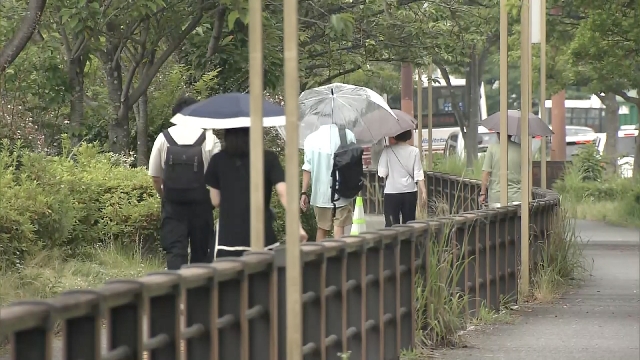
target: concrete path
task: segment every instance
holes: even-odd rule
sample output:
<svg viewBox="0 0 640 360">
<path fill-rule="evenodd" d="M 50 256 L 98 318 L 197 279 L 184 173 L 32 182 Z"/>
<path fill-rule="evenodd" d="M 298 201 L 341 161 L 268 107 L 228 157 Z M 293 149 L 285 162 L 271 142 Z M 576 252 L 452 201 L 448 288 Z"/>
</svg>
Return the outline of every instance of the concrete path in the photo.
<svg viewBox="0 0 640 360">
<path fill-rule="evenodd" d="M 578 235 L 582 238 L 583 242 L 588 245 L 606 245 L 610 246 L 621 245 L 638 245 L 640 238 L 640 229 L 621 227 L 606 224 L 598 221 L 580 220 L 576 220 L 576 227 Z"/>
<path fill-rule="evenodd" d="M 565 295 L 556 304 L 532 306 L 526 311 L 517 312 L 522 317 L 513 325 L 500 325 L 489 329 L 473 330 L 465 335 L 468 348 L 448 350 L 441 355 L 442 359 L 498 359 L 521 360 L 537 359 L 580 360 L 599 360 L 603 359 L 632 360 L 640 359 L 640 287 L 640 264 L 639 247 L 640 231 L 615 227 L 596 222 L 578 221 L 577 228 L 585 242 L 585 256 L 593 261 L 593 274 L 582 287 Z"/>
</svg>

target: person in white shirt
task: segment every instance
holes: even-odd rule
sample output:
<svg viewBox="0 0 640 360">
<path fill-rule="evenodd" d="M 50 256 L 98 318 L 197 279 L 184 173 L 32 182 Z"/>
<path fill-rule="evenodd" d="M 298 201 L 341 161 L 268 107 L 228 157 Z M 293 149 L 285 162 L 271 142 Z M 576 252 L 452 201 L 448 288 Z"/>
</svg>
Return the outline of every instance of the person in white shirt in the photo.
<svg viewBox="0 0 640 360">
<path fill-rule="evenodd" d="M 417 183 L 420 187 L 421 201 L 426 203 L 426 189 L 423 168 L 418 148 L 406 143 L 412 139 L 412 131 L 408 130 L 399 134 L 394 137 L 396 144 L 387 147 L 383 150 L 378 163 L 378 176 L 385 178 L 384 203 L 385 226 L 389 227 L 396 224 L 403 224 L 415 220 L 418 197 Z"/>
<path fill-rule="evenodd" d="M 191 263 L 211 262 L 212 258 L 209 253 L 214 240 L 213 208 L 209 194 L 205 184 L 204 174 L 212 156 L 220 150 L 220 141 L 211 131 L 185 125 L 176 125 L 158 135 L 154 143 L 150 157 L 148 174 L 152 177 L 154 187 L 162 200 L 161 231 L 161 244 L 167 255 L 167 270 L 178 270 L 183 265 L 189 263 L 188 253 L 190 245 L 191 253 Z M 182 97 L 176 104 L 172 110 L 174 116 L 188 106 L 197 102 L 194 98 Z"/>
<path fill-rule="evenodd" d="M 340 198 L 336 201 L 332 201 L 331 187 L 332 181 L 332 171 L 335 152 L 340 145 L 339 128 L 334 124 L 320 126 L 318 130 L 308 135 L 304 142 L 304 160 L 302 168 L 302 183 L 300 205 L 302 211 L 306 211 L 312 206 L 316 218 L 317 228 L 316 241 L 321 241 L 325 239 L 329 231 L 333 230 L 333 238 L 339 238 L 343 236 L 345 227 L 352 225 L 353 211 L 353 199 Z M 356 143 L 356 138 L 352 131 L 345 130 L 347 143 Z M 306 194 L 311 185 L 311 198 Z M 336 209 L 334 214 L 334 205 Z"/>
</svg>

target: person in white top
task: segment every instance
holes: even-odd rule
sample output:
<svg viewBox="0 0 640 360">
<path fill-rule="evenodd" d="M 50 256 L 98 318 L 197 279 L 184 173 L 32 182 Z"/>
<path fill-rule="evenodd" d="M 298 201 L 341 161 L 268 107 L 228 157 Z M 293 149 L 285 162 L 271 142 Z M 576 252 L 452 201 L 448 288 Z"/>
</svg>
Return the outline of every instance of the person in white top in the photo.
<svg viewBox="0 0 640 360">
<path fill-rule="evenodd" d="M 150 157 L 148 174 L 152 177 L 154 187 L 162 201 L 160 242 L 167 255 L 167 270 L 178 270 L 183 265 L 189 263 L 188 254 L 190 245 L 191 253 L 191 263 L 202 263 L 211 261 L 210 249 L 215 238 L 213 219 L 213 208 L 204 178 L 205 171 L 212 156 L 220 150 L 220 141 L 211 131 L 185 125 L 176 125 L 158 135 L 154 143 Z M 188 106 L 197 102 L 194 98 L 182 97 L 176 104 L 172 110 L 174 116 Z"/>
<path fill-rule="evenodd" d="M 412 139 L 412 131 L 408 130 L 399 134 L 394 137 L 396 144 L 387 147 L 383 150 L 378 163 L 378 176 L 385 178 L 384 203 L 385 226 L 389 227 L 396 224 L 403 224 L 415 220 L 418 197 L 417 183 L 420 187 L 421 201 L 426 203 L 426 189 L 423 168 L 418 148 L 406 143 Z"/>
<path fill-rule="evenodd" d="M 307 211 L 311 204 L 316 218 L 317 228 L 316 241 L 321 241 L 325 239 L 329 231 L 333 230 L 333 237 L 337 239 L 343 236 L 345 227 L 352 225 L 353 209 L 353 199 L 340 198 L 336 202 L 332 198 L 331 186 L 332 182 L 332 171 L 335 152 L 340 145 L 339 128 L 334 124 L 322 125 L 318 130 L 308 135 L 304 141 L 304 161 L 302 167 L 302 183 L 300 205 L 302 211 Z M 346 142 L 355 144 L 356 138 L 352 131 L 345 130 Z M 311 199 L 306 193 L 311 185 Z M 334 205 L 336 209 L 334 214 Z"/>
</svg>

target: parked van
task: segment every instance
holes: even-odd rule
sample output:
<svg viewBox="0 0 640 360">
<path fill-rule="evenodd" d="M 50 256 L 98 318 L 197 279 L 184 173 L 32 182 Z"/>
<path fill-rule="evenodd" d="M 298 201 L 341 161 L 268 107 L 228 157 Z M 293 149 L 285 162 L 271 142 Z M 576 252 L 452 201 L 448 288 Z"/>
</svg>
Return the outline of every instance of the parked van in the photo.
<svg viewBox="0 0 640 360">
<path fill-rule="evenodd" d="M 444 156 L 457 156 L 463 159 L 465 152 L 465 142 L 463 137 L 461 131 L 458 129 L 452 131 L 448 136 L 445 143 L 444 152 Z M 487 129 L 479 125 L 477 138 L 478 144 L 478 153 L 484 153 L 489 145 L 498 142 L 498 138 L 496 133 Z"/>
</svg>

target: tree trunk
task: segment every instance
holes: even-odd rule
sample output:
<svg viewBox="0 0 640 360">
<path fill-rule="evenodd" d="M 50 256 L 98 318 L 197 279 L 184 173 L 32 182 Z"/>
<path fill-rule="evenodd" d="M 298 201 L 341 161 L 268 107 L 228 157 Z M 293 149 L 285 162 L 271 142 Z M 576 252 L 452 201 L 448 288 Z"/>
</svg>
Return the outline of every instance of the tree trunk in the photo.
<svg viewBox="0 0 640 360">
<path fill-rule="evenodd" d="M 149 153 L 148 150 L 148 96 L 146 91 L 140 98 L 134 107 L 134 113 L 136 117 L 137 151 L 136 149 L 137 157 L 137 167 L 147 167 L 149 161 L 148 157 Z"/>
<path fill-rule="evenodd" d="M 466 161 L 468 168 L 472 168 L 474 163 L 478 157 L 478 141 L 477 143 L 479 121 L 480 115 L 479 111 L 480 91 L 480 87 L 478 79 L 479 65 L 478 56 L 474 53 L 472 53 L 469 64 L 469 69 L 466 81 L 467 86 L 469 89 L 469 101 L 467 106 L 468 110 L 468 118 L 467 137 L 465 140 L 465 144 L 467 154 Z"/>
<path fill-rule="evenodd" d="M 103 65 L 107 83 L 108 96 L 111 103 L 110 110 L 110 122 L 108 128 L 109 148 L 112 153 L 124 154 L 129 151 L 129 107 L 122 95 L 123 84 L 122 81 L 122 68 L 117 44 L 109 44 L 103 55 Z"/>
<path fill-rule="evenodd" d="M 70 110 L 69 117 L 71 132 L 70 130 L 72 144 L 75 146 L 79 144 L 82 140 L 82 128 L 84 113 L 84 99 L 85 95 L 84 84 L 84 74 L 86 63 L 86 56 L 81 54 L 69 60 L 68 65 L 68 74 L 70 82 L 72 95 L 70 105 Z"/>
<path fill-rule="evenodd" d="M 20 26 L 9 40 L 0 50 L 0 73 L 2 73 L 14 62 L 30 40 L 33 34 L 36 29 L 46 5 L 46 0 L 29 0 L 27 12 L 22 21 Z"/>
<path fill-rule="evenodd" d="M 605 160 L 607 172 L 612 175 L 616 174 L 617 164 L 617 141 L 619 126 L 619 105 L 616 99 L 616 94 L 608 92 L 603 95 L 598 95 L 599 98 L 605 106 L 605 119 L 604 126 L 606 134 L 606 140 L 604 149 L 603 160 Z"/>
<path fill-rule="evenodd" d="M 450 77 L 446 67 L 440 64 L 436 64 L 444 80 L 451 95 L 451 101 L 452 109 L 454 113 L 455 119 L 459 127 L 461 133 L 466 142 L 467 137 L 466 132 L 468 127 L 467 124 L 467 119 L 462 111 L 459 106 L 459 100 L 453 89 Z"/>
</svg>

